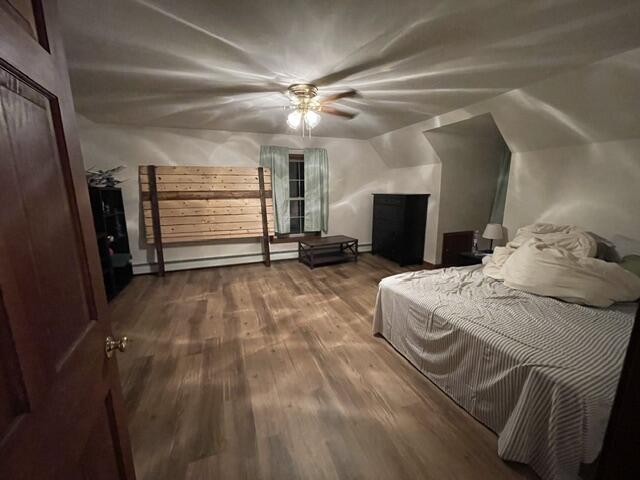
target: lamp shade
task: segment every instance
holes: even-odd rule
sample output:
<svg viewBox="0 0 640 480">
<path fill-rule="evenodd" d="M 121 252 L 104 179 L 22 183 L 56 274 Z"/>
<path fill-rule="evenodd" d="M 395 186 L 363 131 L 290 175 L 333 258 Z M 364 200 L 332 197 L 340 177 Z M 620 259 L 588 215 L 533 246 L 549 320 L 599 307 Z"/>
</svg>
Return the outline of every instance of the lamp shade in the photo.
<svg viewBox="0 0 640 480">
<path fill-rule="evenodd" d="M 501 239 L 503 238 L 503 228 L 501 224 L 489 223 L 486 227 L 483 233 L 483 238 L 494 240 Z"/>
</svg>

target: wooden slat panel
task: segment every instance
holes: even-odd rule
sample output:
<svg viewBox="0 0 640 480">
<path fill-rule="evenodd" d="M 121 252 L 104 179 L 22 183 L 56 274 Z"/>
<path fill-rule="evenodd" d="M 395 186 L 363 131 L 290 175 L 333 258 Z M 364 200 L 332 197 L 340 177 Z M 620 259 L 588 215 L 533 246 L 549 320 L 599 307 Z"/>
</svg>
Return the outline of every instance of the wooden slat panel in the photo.
<svg viewBox="0 0 640 480">
<path fill-rule="evenodd" d="M 259 169 L 254 167 L 195 167 L 155 166 L 158 195 L 158 211 L 160 215 L 160 232 L 164 243 L 190 242 L 232 238 L 258 238 L 264 235 L 263 214 L 260 196 L 260 184 Z M 152 214 L 149 198 L 149 168 L 142 165 L 139 169 L 139 182 L 142 194 L 146 239 L 150 243 L 154 241 Z M 274 220 L 272 191 L 265 191 L 265 212 L 268 223 L 268 233 L 274 235 Z M 271 179 L 269 170 L 264 170 L 265 182 L 269 188 Z"/>
<path fill-rule="evenodd" d="M 259 231 L 255 229 L 249 230 L 220 230 L 213 232 L 191 232 L 173 233 L 162 236 L 162 242 L 166 238 L 183 238 L 188 237 L 211 238 L 225 238 L 229 236 L 235 238 L 239 238 L 238 235 L 252 235 Z M 153 241 L 153 234 L 149 234 L 147 238 L 150 242 Z M 274 235 L 274 231 L 269 231 L 269 235 Z M 262 236 L 262 230 L 260 230 L 260 236 Z"/>
<path fill-rule="evenodd" d="M 236 223 L 214 224 L 200 224 L 182 225 L 162 226 L 161 231 L 163 238 L 165 234 L 194 232 L 209 231 L 228 231 L 251 230 L 258 227 L 262 228 L 262 222 L 238 222 Z"/>
<path fill-rule="evenodd" d="M 258 233 L 262 236 L 262 229 L 245 229 L 241 230 L 227 230 L 208 232 L 182 232 L 167 234 L 163 234 L 163 242 L 167 239 L 173 239 L 190 237 L 188 238 L 199 238 L 204 240 L 209 239 L 237 238 L 241 235 L 252 235 Z M 154 237 L 151 232 L 147 237 L 148 242 L 152 242 Z M 270 234 L 274 233 L 272 230 Z"/>
<path fill-rule="evenodd" d="M 258 184 L 259 180 L 257 175 L 253 176 L 229 175 L 158 175 L 157 180 L 158 184 L 163 183 L 216 183 L 214 184 L 225 183 L 240 184 L 244 183 L 253 184 Z M 141 174 L 139 180 L 141 184 L 148 184 L 148 174 Z M 264 177 L 270 179 L 270 177 Z"/>
<path fill-rule="evenodd" d="M 261 207 L 243 206 L 235 206 L 233 207 L 207 208 L 177 208 L 173 209 L 169 208 L 160 208 L 161 217 L 162 216 L 166 218 L 171 217 L 198 216 L 225 215 L 261 214 Z M 144 210 L 144 218 L 151 218 L 152 215 L 150 210 Z M 267 215 L 273 215 L 273 207 L 267 207 Z"/>
<path fill-rule="evenodd" d="M 182 232 L 163 234 L 163 242 L 165 238 L 201 237 L 199 238 L 223 238 L 226 236 L 230 235 L 234 236 L 242 234 L 252 234 L 259 231 L 256 229 L 244 229 L 240 230 L 224 230 L 214 231 L 192 232 Z M 153 233 L 151 232 L 146 237 L 151 240 L 153 239 Z M 274 235 L 274 231 L 270 230 L 270 235 Z M 260 234 L 262 234 L 262 229 L 259 229 Z"/>
<path fill-rule="evenodd" d="M 206 242 L 234 239 L 254 239 L 259 240 L 263 237 L 261 233 L 248 232 L 250 233 L 242 232 L 244 233 L 232 233 L 221 235 L 199 236 L 187 236 L 163 238 L 163 243 L 168 244 Z M 153 244 L 154 240 L 152 237 L 147 240 L 147 244 Z M 272 232 L 271 236 L 273 236 Z"/>
<path fill-rule="evenodd" d="M 194 175 L 246 175 L 250 176 L 257 175 L 257 167 L 217 167 L 213 166 L 209 167 L 205 166 L 156 166 L 157 175 L 175 175 L 179 174 Z M 139 166 L 139 174 L 147 174 L 147 166 Z M 265 175 L 270 175 L 270 170 L 265 168 Z"/>
<path fill-rule="evenodd" d="M 221 191 L 225 192 L 242 191 L 258 191 L 259 187 L 258 183 L 203 183 L 158 183 L 157 188 L 158 192 L 208 192 Z M 149 184 L 141 184 L 141 192 L 149 192 Z"/>
<path fill-rule="evenodd" d="M 248 239 L 252 238 L 259 239 L 262 237 L 261 233 L 238 233 L 234 234 L 218 235 L 206 236 L 184 237 L 173 237 L 163 238 L 163 243 L 166 244 L 184 243 L 191 242 L 202 242 L 219 240 L 236 239 Z M 153 237 L 147 243 L 153 244 Z"/>
<path fill-rule="evenodd" d="M 245 191 L 222 191 L 200 192 L 158 192 L 158 196 L 159 200 L 181 200 L 198 199 L 202 200 L 225 199 L 242 199 L 259 198 L 259 190 L 247 190 Z M 149 198 L 147 192 L 142 192 L 143 198 L 145 201 Z"/>
<path fill-rule="evenodd" d="M 166 238 L 191 237 L 207 237 L 205 238 L 214 237 L 223 237 L 226 235 L 235 235 L 243 233 L 253 233 L 258 231 L 258 229 L 252 228 L 244 228 L 246 229 L 232 230 L 201 231 L 191 232 L 175 232 L 171 233 L 163 234 L 163 241 L 165 237 Z M 149 238 L 154 235 L 150 234 Z M 263 231 L 259 228 L 260 232 Z"/>
<path fill-rule="evenodd" d="M 160 210 L 166 209 L 183 208 L 214 208 L 237 207 L 256 207 L 260 208 L 260 198 L 250 198 L 248 199 L 208 199 L 174 200 L 159 200 L 159 206 Z M 146 211 L 151 208 L 150 201 L 143 201 L 143 207 Z M 267 207 L 272 207 L 273 203 L 271 198 L 266 199 Z"/>
<path fill-rule="evenodd" d="M 210 224 L 221 224 L 234 223 L 255 222 L 262 221 L 262 218 L 260 214 L 252 214 L 248 215 L 225 215 L 203 216 L 166 217 L 161 215 L 160 224 L 164 226 L 169 225 L 187 225 Z M 145 218 L 145 227 L 152 227 L 152 218 Z"/>
<path fill-rule="evenodd" d="M 247 223 L 244 228 L 228 229 L 222 228 L 215 230 L 187 231 L 168 231 L 172 227 L 168 226 L 162 230 L 167 230 L 167 233 L 162 234 L 163 240 L 165 237 L 194 236 L 223 235 L 227 233 L 252 232 L 255 230 L 260 230 L 262 233 L 262 229 L 257 229 L 253 226 Z M 146 236 L 150 238 L 153 236 L 153 231 L 149 230 Z M 274 228 L 270 228 L 269 231 L 272 232 Z M 186 227 L 184 226 L 176 226 L 179 227 Z"/>
</svg>

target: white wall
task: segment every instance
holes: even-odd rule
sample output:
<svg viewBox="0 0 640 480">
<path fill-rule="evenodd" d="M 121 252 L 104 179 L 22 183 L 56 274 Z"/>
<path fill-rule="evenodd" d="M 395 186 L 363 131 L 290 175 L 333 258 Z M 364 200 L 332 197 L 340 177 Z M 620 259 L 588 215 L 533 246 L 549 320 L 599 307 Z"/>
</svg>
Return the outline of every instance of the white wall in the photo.
<svg viewBox="0 0 640 480">
<path fill-rule="evenodd" d="M 513 154 L 512 159 L 504 223 L 511 237 L 520 226 L 536 222 L 543 222 L 578 225 L 612 240 L 619 235 L 640 240 L 640 139 L 623 141 L 615 141 L 549 149 Z"/>
<path fill-rule="evenodd" d="M 640 240 L 640 189 L 638 179 L 640 168 L 640 153 L 637 148 L 640 137 L 640 87 L 640 47 L 545 80 L 374 138 L 369 140 L 386 164 L 401 165 L 433 164 L 440 161 L 423 132 L 490 112 L 513 155 L 505 214 L 505 224 L 511 233 L 519 226 L 538 220 L 577 224 L 604 236 L 620 234 Z M 437 236 L 442 232 L 430 232 Z"/>
<path fill-rule="evenodd" d="M 358 238 L 364 251 L 371 247 L 372 200 L 371 194 L 375 192 L 418 193 L 431 193 L 429 189 L 433 186 L 433 166 L 391 168 L 381 161 L 380 157 L 367 141 L 335 138 L 319 138 L 303 139 L 299 136 L 244 133 L 216 131 L 134 127 L 121 125 L 96 124 L 80 116 L 79 128 L 84 160 L 87 167 L 108 168 L 124 164 L 127 168 L 119 177 L 128 179 L 122 186 L 134 267 L 137 273 L 149 271 L 149 264 L 154 262 L 153 249 L 147 248 L 140 233 L 140 203 L 137 176 L 137 166 L 146 164 L 167 165 L 219 165 L 254 166 L 258 165 L 260 145 L 278 145 L 294 147 L 316 146 L 326 148 L 329 156 L 330 188 L 329 234 L 344 234 Z M 209 242 L 199 245 L 166 247 L 165 254 L 168 269 L 177 269 L 257 261 L 261 260 L 259 243 L 255 241 L 235 241 L 231 242 Z M 294 257 L 297 246 L 293 243 L 272 245 L 274 259 Z"/>
<path fill-rule="evenodd" d="M 437 259 L 442 257 L 443 233 L 471 230 L 483 231 L 489 219 L 496 189 L 500 161 L 506 147 L 491 115 L 483 115 L 428 131 L 424 134 L 437 153 L 442 162 L 437 247 Z M 481 239 L 481 248 L 489 248 L 489 242 Z"/>
</svg>

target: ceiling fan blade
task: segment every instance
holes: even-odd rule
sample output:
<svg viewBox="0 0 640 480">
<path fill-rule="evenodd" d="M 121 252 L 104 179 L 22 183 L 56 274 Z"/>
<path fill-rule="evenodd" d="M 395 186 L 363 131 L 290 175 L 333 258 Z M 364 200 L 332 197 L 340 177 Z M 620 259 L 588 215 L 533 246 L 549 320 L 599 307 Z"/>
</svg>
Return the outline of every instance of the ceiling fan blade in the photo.
<svg viewBox="0 0 640 480">
<path fill-rule="evenodd" d="M 270 94 L 282 92 L 286 89 L 286 86 L 273 82 L 267 81 L 265 82 L 245 83 L 223 84 L 211 86 L 200 86 L 196 88 L 175 90 L 177 94 L 184 94 L 222 96 L 227 96 L 251 94 Z"/>
<path fill-rule="evenodd" d="M 331 103 L 340 99 L 352 97 L 358 95 L 357 91 L 353 89 L 346 91 L 332 95 L 331 95 L 320 100 L 320 103 L 323 104 Z"/>
<path fill-rule="evenodd" d="M 356 117 L 359 113 L 352 113 L 342 110 L 337 109 L 333 107 L 326 106 L 322 106 L 321 108 L 321 112 L 329 114 L 343 117 L 348 119 L 352 119 Z"/>
<path fill-rule="evenodd" d="M 378 59 L 371 59 L 360 63 L 342 68 L 342 69 L 335 71 L 313 80 L 312 83 L 321 87 L 330 85 L 339 82 L 357 74 L 365 72 L 384 63 L 384 62 Z"/>
</svg>

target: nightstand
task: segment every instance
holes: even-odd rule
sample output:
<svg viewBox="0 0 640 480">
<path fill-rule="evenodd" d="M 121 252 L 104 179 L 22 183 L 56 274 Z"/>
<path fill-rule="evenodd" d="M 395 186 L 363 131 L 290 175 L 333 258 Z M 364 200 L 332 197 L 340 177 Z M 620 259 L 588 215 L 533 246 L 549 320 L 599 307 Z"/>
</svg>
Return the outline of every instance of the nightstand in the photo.
<svg viewBox="0 0 640 480">
<path fill-rule="evenodd" d="M 482 259 L 486 256 L 490 254 L 490 252 L 485 252 L 481 251 L 479 252 L 463 252 L 459 254 L 460 259 L 459 266 L 466 266 L 471 265 L 482 264 Z"/>
</svg>

